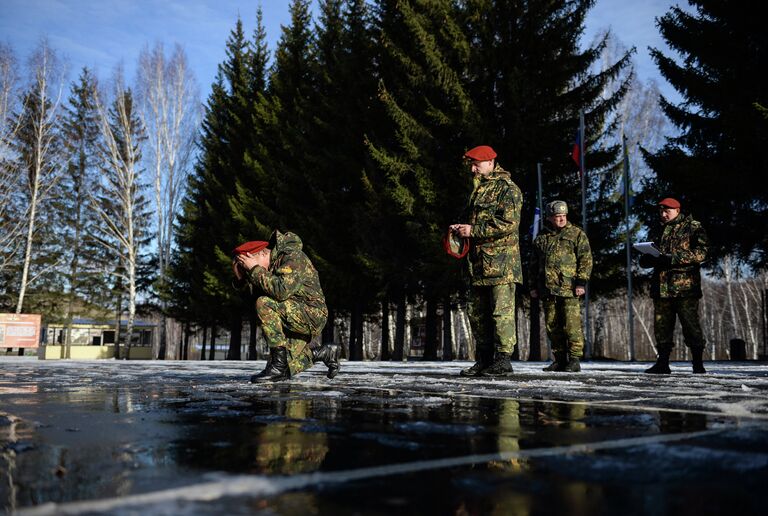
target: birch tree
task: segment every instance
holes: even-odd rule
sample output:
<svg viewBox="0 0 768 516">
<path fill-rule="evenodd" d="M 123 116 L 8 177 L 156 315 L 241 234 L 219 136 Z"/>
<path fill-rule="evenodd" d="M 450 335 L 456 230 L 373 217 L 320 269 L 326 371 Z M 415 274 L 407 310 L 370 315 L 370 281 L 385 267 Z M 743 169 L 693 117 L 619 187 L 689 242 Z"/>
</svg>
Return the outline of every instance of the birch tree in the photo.
<svg viewBox="0 0 768 516">
<path fill-rule="evenodd" d="M 57 264 L 48 262 L 42 269 L 30 274 L 38 229 L 37 224 L 41 209 L 51 194 L 62 172 L 59 108 L 63 84 L 62 66 L 57 57 L 44 39 L 30 58 L 30 67 L 33 76 L 28 91 L 24 94 L 23 106 L 19 116 L 18 130 L 14 142 L 15 152 L 19 155 L 20 173 L 24 174 L 21 184 L 24 198 L 25 224 L 25 239 L 21 277 L 19 283 L 16 313 L 21 313 L 27 288 L 36 279 L 50 268 L 54 268 Z"/>
<path fill-rule="evenodd" d="M 188 65 L 186 54 L 178 43 L 168 59 L 162 44 L 158 42 L 152 50 L 145 48 L 139 57 L 137 87 L 140 108 L 138 112 L 147 135 L 146 160 L 154 191 L 155 221 L 154 237 L 157 244 L 157 262 L 156 273 L 161 294 L 166 293 L 174 225 L 184 194 L 195 143 L 200 114 L 198 89 Z M 164 316 L 162 327 L 160 357 L 164 358 L 166 345 L 165 332 L 166 321 Z M 161 301 L 163 308 L 165 313 L 165 302 Z"/>
<path fill-rule="evenodd" d="M 18 63 L 12 48 L 8 45 L 0 43 L 0 276 L 4 276 L 6 270 L 20 252 L 23 242 L 23 218 L 18 211 L 18 194 L 20 182 L 18 162 L 12 144 L 16 137 L 19 127 L 19 120 L 11 116 L 16 111 L 20 93 L 19 90 Z M 3 285 L 8 285 L 8 281 L 4 281 Z"/>
<path fill-rule="evenodd" d="M 114 99 L 111 108 L 107 109 L 103 101 L 97 93 L 95 102 L 102 139 L 100 147 L 103 162 L 100 181 L 95 193 L 91 195 L 91 204 L 101 222 L 101 227 L 91 236 L 116 262 L 109 271 L 123 287 L 127 296 L 127 308 L 128 314 L 125 358 L 129 358 L 136 312 L 139 271 L 142 260 L 142 251 L 148 241 L 148 202 L 144 196 L 146 186 L 141 179 L 141 145 L 145 138 L 140 121 L 135 111 L 132 92 L 124 86 L 122 75 L 119 71 L 115 76 Z M 120 358 L 119 339 L 116 339 L 115 357 Z M 118 330 L 120 314 L 118 314 Z"/>
</svg>

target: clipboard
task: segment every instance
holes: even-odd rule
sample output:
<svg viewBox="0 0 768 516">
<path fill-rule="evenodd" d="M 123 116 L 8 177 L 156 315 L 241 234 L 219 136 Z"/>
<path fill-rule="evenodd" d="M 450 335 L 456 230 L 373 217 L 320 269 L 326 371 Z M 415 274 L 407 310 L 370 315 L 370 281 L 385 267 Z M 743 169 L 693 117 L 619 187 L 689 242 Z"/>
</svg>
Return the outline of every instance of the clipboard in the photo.
<svg viewBox="0 0 768 516">
<path fill-rule="evenodd" d="M 633 244 L 633 248 L 642 253 L 647 254 L 651 256 L 656 257 L 660 256 L 660 252 L 653 242 L 641 242 Z"/>
</svg>

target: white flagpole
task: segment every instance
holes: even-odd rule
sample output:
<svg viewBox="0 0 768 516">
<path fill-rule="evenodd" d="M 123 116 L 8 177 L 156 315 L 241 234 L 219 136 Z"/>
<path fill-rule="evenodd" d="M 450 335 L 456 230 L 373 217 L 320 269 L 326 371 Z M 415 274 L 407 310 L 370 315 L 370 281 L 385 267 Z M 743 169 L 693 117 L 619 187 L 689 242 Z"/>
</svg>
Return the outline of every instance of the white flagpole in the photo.
<svg viewBox="0 0 768 516">
<path fill-rule="evenodd" d="M 630 184 L 630 175 L 629 160 L 626 143 L 627 137 L 622 134 L 624 173 L 624 195 L 625 217 L 626 247 L 627 266 L 626 270 L 628 294 L 628 306 L 627 310 L 628 322 L 629 344 L 629 361 L 635 361 L 634 336 L 634 325 L 632 304 L 633 300 L 632 270 L 631 257 L 630 213 L 630 195 L 631 191 Z"/>
<path fill-rule="evenodd" d="M 579 151 L 582 203 L 582 230 L 587 234 L 587 215 L 586 192 L 585 144 L 585 130 L 584 113 L 582 109 L 579 119 L 579 141 L 580 147 Z M 589 306 L 590 302 L 589 289 L 589 281 L 585 288 L 585 304 L 584 302 L 585 312 L 584 322 L 585 330 L 585 339 L 584 358 L 587 359 L 591 356 L 591 337 L 589 317 Z"/>
</svg>

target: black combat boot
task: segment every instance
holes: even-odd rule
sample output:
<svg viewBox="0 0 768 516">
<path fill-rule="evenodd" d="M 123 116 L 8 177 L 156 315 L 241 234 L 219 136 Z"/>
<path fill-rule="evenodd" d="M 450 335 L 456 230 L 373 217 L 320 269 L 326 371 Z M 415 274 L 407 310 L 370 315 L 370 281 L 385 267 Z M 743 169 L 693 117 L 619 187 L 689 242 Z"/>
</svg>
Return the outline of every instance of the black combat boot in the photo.
<svg viewBox="0 0 768 516">
<path fill-rule="evenodd" d="M 706 373 L 703 363 L 703 357 L 704 347 L 692 347 L 691 350 L 692 359 L 693 373 L 698 374 L 702 374 Z"/>
<path fill-rule="evenodd" d="M 475 377 L 480 376 L 480 374 L 486 367 L 485 362 L 478 358 L 478 359 L 473 365 L 468 368 L 464 369 L 460 371 L 460 376 L 465 377 Z"/>
<path fill-rule="evenodd" d="M 330 343 L 328 344 L 324 344 L 320 347 L 312 350 L 312 354 L 313 362 L 321 361 L 328 367 L 327 378 L 333 379 L 339 371 L 340 367 L 339 361 L 341 349 L 338 344 Z"/>
<path fill-rule="evenodd" d="M 553 352 L 554 357 L 554 361 L 548 366 L 541 369 L 544 371 L 551 372 L 553 371 L 560 372 L 564 371 L 567 363 L 567 354 L 564 352 Z"/>
<path fill-rule="evenodd" d="M 285 380 L 290 378 L 290 374 L 287 361 L 287 349 L 284 347 L 275 347 L 270 350 L 271 355 L 270 360 L 270 364 L 264 375 L 252 380 L 256 382 L 275 381 Z"/>
<path fill-rule="evenodd" d="M 651 367 L 645 371 L 645 373 L 654 374 L 670 374 L 671 370 L 669 366 L 669 362 L 670 350 L 660 350 L 658 356 L 656 363 Z"/>
<path fill-rule="evenodd" d="M 481 372 L 489 366 L 491 362 L 488 352 L 479 349 L 476 353 L 476 362 L 471 367 L 461 370 L 460 376 L 465 377 L 477 377 L 481 375 Z"/>
<path fill-rule="evenodd" d="M 571 355 L 569 355 L 568 361 L 563 370 L 565 372 L 580 372 L 581 370 L 579 357 Z"/>
<path fill-rule="evenodd" d="M 513 374 L 513 370 L 510 361 L 511 353 L 497 352 L 493 363 L 487 368 L 481 372 L 481 376 L 500 377 L 509 376 Z"/>
<path fill-rule="evenodd" d="M 271 355 L 267 357 L 267 361 L 265 367 L 260 373 L 252 375 L 250 379 L 250 383 L 254 383 L 259 380 L 258 379 L 263 377 L 267 375 L 269 370 L 270 370 L 272 360 Z"/>
</svg>

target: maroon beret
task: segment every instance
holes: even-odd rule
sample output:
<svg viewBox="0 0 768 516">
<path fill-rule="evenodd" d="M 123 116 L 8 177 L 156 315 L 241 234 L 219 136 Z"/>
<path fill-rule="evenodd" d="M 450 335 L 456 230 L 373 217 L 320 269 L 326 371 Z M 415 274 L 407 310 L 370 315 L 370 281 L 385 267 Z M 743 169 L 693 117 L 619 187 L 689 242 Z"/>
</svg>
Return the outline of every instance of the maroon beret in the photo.
<svg viewBox="0 0 768 516">
<path fill-rule="evenodd" d="M 264 249 L 268 246 L 268 241 L 250 241 L 244 243 L 233 249 L 232 254 L 237 255 L 249 253 L 256 253 Z"/>
<path fill-rule="evenodd" d="M 481 145 L 467 151 L 464 155 L 465 158 L 476 161 L 486 161 L 491 160 L 497 157 L 496 152 L 489 146 Z"/>
<path fill-rule="evenodd" d="M 665 198 L 658 202 L 658 206 L 663 206 L 665 207 L 678 209 L 681 207 L 680 202 L 673 198 Z"/>
<path fill-rule="evenodd" d="M 442 239 L 443 246 L 447 254 L 455 258 L 462 258 L 469 252 L 470 242 L 468 238 L 462 238 L 455 235 L 449 229 Z"/>
</svg>

